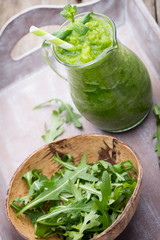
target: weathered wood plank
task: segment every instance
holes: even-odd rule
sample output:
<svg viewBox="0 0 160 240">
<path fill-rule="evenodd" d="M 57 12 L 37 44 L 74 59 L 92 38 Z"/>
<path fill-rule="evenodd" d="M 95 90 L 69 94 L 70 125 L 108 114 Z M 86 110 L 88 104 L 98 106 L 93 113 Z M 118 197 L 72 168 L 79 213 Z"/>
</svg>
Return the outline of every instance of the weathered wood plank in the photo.
<svg viewBox="0 0 160 240">
<path fill-rule="evenodd" d="M 67 3 L 73 4 L 78 3 L 83 3 L 93 1 L 93 0 L 50 0 L 33 0 L 35 1 L 30 0 L 26 1 L 14 0 L 15 1 L 10 0 L 6 0 L 4 1 L 0 1 L 0 28 L 12 17 L 16 14 L 25 9 L 28 8 L 32 7 L 32 6 L 45 4 L 46 5 L 61 5 Z M 143 0 L 144 3 L 153 17 L 158 23 L 160 26 L 160 0 Z"/>
<path fill-rule="evenodd" d="M 66 0 L 33 0 L 35 1 L 30 0 L 26 1 L 16 0 L 7 0 L 3 1 L 0 1 L 0 28 L 13 16 L 18 13 L 24 10 L 33 6 L 40 5 L 63 5 L 67 3 L 73 4 L 80 3 L 80 2 L 83 3 L 92 1 L 94 0 Z"/>
<path fill-rule="evenodd" d="M 153 17 L 155 20 L 156 18 L 155 4 L 155 0 L 143 0 L 144 3 Z"/>
<path fill-rule="evenodd" d="M 156 6 L 155 4 L 156 10 L 156 20 L 159 25 L 160 25 L 160 0 L 156 0 Z"/>
</svg>

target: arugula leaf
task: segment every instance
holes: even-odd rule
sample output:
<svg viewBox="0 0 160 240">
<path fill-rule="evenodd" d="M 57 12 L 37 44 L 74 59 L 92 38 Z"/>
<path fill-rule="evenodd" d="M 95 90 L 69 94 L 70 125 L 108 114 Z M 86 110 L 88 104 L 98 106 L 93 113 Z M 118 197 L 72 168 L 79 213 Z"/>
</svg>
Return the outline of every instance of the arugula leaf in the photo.
<svg viewBox="0 0 160 240">
<path fill-rule="evenodd" d="M 73 24 L 74 20 L 74 17 L 77 11 L 77 9 L 76 5 L 72 7 L 70 4 L 67 4 L 64 8 L 64 10 L 60 12 L 60 15 L 71 21 Z"/>
<path fill-rule="evenodd" d="M 69 214 L 74 214 L 74 212 L 79 212 L 77 211 L 84 212 L 88 212 L 86 213 L 90 212 L 92 204 L 92 202 L 86 203 L 83 198 L 82 200 L 78 201 L 72 203 L 72 202 L 67 205 L 60 206 L 53 208 L 51 212 L 38 218 L 37 221 L 38 223 L 39 221 L 42 225 L 43 223 L 45 224 L 44 220 L 47 220 L 48 218 L 53 220 L 53 218 L 62 213 L 64 214 L 65 213 L 69 212 Z M 52 224 L 51 222 L 50 224 Z"/>
<path fill-rule="evenodd" d="M 73 195 L 74 196 L 76 201 L 79 201 L 83 199 L 80 189 L 78 189 L 79 185 L 78 188 L 70 179 L 69 182 L 69 187 L 70 191 Z"/>
<path fill-rule="evenodd" d="M 32 223 L 36 223 L 36 221 L 39 217 L 43 215 L 43 213 L 41 212 L 30 210 L 29 210 L 25 212 L 25 216 L 26 214 L 30 219 Z"/>
<path fill-rule="evenodd" d="M 92 181 L 96 181 L 99 179 L 94 176 L 89 174 L 88 171 L 89 166 L 90 165 L 86 164 L 86 153 L 84 153 L 82 158 L 80 162 L 77 167 L 80 168 L 80 169 L 85 167 L 86 165 L 86 171 L 83 171 L 79 177 L 79 178 L 84 180 L 87 181 L 91 182 Z"/>
<path fill-rule="evenodd" d="M 114 168 L 109 162 L 102 160 L 98 162 L 97 161 L 97 165 L 101 165 L 99 166 L 100 170 L 98 171 L 101 171 L 101 166 L 105 167 L 103 168 L 107 170 L 108 170 L 112 173 L 115 174 L 116 178 L 117 176 L 117 181 L 125 181 L 125 178 L 120 174 L 116 172 Z M 114 167 L 116 165 L 115 163 Z"/>
<path fill-rule="evenodd" d="M 71 105 L 64 102 L 60 99 L 58 98 L 54 98 L 56 99 L 51 99 L 40 104 L 34 107 L 34 109 L 40 108 L 41 107 L 45 105 L 54 101 L 57 103 L 60 102 L 61 104 L 59 107 L 58 113 L 56 110 L 53 110 L 51 117 L 51 122 L 50 129 L 47 129 L 46 123 L 44 126 L 45 128 L 46 135 L 43 135 L 42 137 L 45 142 L 48 143 L 52 142 L 54 140 L 64 132 L 64 128 L 60 128 L 64 122 L 64 120 L 61 115 L 64 111 L 66 111 L 66 115 L 65 120 L 66 123 L 73 122 L 74 126 L 78 128 L 82 128 L 82 125 L 80 121 L 78 120 L 81 116 L 81 115 L 74 112 L 72 107 Z"/>
<path fill-rule="evenodd" d="M 54 140 L 64 132 L 64 128 L 60 128 L 64 122 L 61 118 L 57 111 L 55 110 L 52 111 L 51 120 L 50 129 L 47 129 L 46 124 L 45 125 L 45 129 L 46 135 L 43 135 L 42 137 L 45 142 L 48 143 L 52 142 Z"/>
<path fill-rule="evenodd" d="M 78 177 L 81 179 L 88 181 L 94 181 L 98 180 L 97 178 L 92 175 L 88 174 L 86 171 L 87 171 L 89 167 L 90 166 L 86 164 L 86 153 L 84 153 L 82 158 L 80 162 L 77 166 L 72 163 L 68 162 L 65 162 L 61 160 L 58 154 L 56 154 L 56 158 L 54 155 L 53 160 L 59 163 L 67 169 L 69 170 L 76 171 L 78 170 L 76 169 L 84 169 L 82 168 L 86 167 L 86 169 L 87 170 L 81 173 L 82 174 Z"/>
<path fill-rule="evenodd" d="M 25 215 L 29 216 L 30 219 L 32 223 L 35 223 L 38 217 L 39 217 L 43 214 L 40 212 L 39 212 L 31 210 L 27 210 L 25 213 Z M 18 212 L 23 208 L 20 206 L 15 204 L 15 202 L 18 202 L 20 205 L 20 203 L 19 199 L 15 199 L 10 205 L 16 212 Z"/>
<path fill-rule="evenodd" d="M 92 183 L 93 184 L 86 182 L 88 183 L 83 184 L 79 184 L 79 188 L 83 189 L 84 190 L 85 190 L 87 197 L 88 201 L 90 199 L 91 195 L 92 194 L 97 195 L 101 200 L 102 196 L 101 192 L 97 190 L 94 186 L 96 184 Z"/>
<path fill-rule="evenodd" d="M 155 151 L 157 152 L 157 156 L 160 157 L 160 107 L 156 104 L 153 105 L 153 110 L 155 115 L 157 119 L 156 124 L 157 122 L 157 129 L 156 134 L 155 132 L 152 136 L 153 138 L 157 138 L 157 141 L 155 147 Z M 160 167 L 160 162 L 159 165 Z"/>
<path fill-rule="evenodd" d="M 36 109 L 41 107 L 47 104 L 52 102 L 53 100 L 54 102 L 54 99 L 50 99 L 50 100 L 44 102 L 35 106 L 33 109 Z"/>
<path fill-rule="evenodd" d="M 70 170 L 75 170 L 78 168 L 72 163 L 74 162 L 69 161 L 68 163 L 68 161 L 64 161 L 64 158 L 66 160 L 66 156 L 69 160 L 70 159 L 70 155 L 64 155 L 63 160 L 63 162 L 61 159 L 57 153 L 56 152 L 56 156 L 53 156 L 53 160 L 59 163 L 64 167 Z"/>
<path fill-rule="evenodd" d="M 77 225 L 74 225 L 71 227 L 77 231 L 67 231 L 64 235 L 68 237 L 71 237 L 71 239 L 76 240 L 81 240 L 84 235 L 84 233 L 85 231 L 94 227 L 96 227 L 100 225 L 100 223 L 98 219 L 99 217 L 98 213 L 97 215 L 96 212 L 97 210 L 95 206 L 93 205 L 91 210 L 89 214 L 87 213 L 82 214 L 82 215 L 84 218 L 83 222 L 82 222 Z"/>
<path fill-rule="evenodd" d="M 78 177 L 80 178 L 84 176 L 87 170 L 88 166 L 86 165 L 85 165 L 81 167 L 76 167 L 78 168 L 74 171 L 66 170 L 66 171 L 62 179 L 55 183 L 53 187 L 51 187 L 47 190 L 46 190 L 39 195 L 33 200 L 25 206 L 22 210 L 17 213 L 17 217 L 18 216 L 23 213 L 30 208 L 31 208 L 42 202 L 49 200 L 57 200 L 60 198 L 58 197 L 61 192 L 68 189 L 69 181 L 69 179 L 75 182 L 76 178 Z M 86 177 L 87 179 L 89 178 L 87 177 Z"/>
<path fill-rule="evenodd" d="M 41 173 L 41 169 L 35 169 L 26 173 L 21 177 L 26 180 L 28 184 L 29 191 L 28 195 L 21 198 L 18 198 L 14 199 L 13 203 L 16 202 L 23 205 L 23 204 L 26 205 L 33 196 L 35 197 L 41 193 L 44 189 L 44 188 L 48 188 L 54 185 L 54 183 L 53 181 L 49 181 L 47 177 Z"/>
<path fill-rule="evenodd" d="M 59 108 L 59 113 L 61 113 L 66 110 L 66 119 L 65 121 L 66 123 L 73 122 L 74 126 L 78 128 L 81 128 L 82 126 L 81 122 L 78 120 L 81 116 L 80 114 L 74 113 L 71 105 L 64 102 L 61 99 L 57 98 L 53 100 L 57 101 L 55 102 L 60 102 L 61 104 L 61 106 Z"/>
<path fill-rule="evenodd" d="M 25 205 L 29 202 L 30 198 L 30 196 L 28 195 L 21 198 L 18 198 L 14 199 L 13 203 L 16 202 L 19 204 L 24 205 Z"/>
<path fill-rule="evenodd" d="M 43 225 L 38 223 L 35 223 L 34 228 L 36 236 L 44 238 L 53 233 L 53 232 L 54 231 L 50 230 L 50 226 Z"/>
<path fill-rule="evenodd" d="M 135 171 L 135 168 L 132 163 L 128 160 L 129 161 L 125 161 L 118 164 L 113 165 L 114 170 L 118 173 L 121 174 L 125 172 L 131 171 L 129 170 Z"/>
<path fill-rule="evenodd" d="M 131 184 L 129 184 L 125 182 L 125 183 L 121 184 L 123 185 L 118 186 L 115 188 L 113 193 L 112 196 L 109 197 L 113 199 L 113 201 L 111 201 L 110 208 L 113 211 L 118 214 L 119 213 L 120 213 L 124 210 L 124 206 L 126 206 L 126 205 L 132 194 L 135 188 L 136 184 L 136 182 L 135 182 Z M 122 204 L 123 201 L 124 205 Z"/>
<path fill-rule="evenodd" d="M 21 177 L 26 180 L 28 184 L 29 190 L 33 182 L 34 181 L 40 178 L 40 174 L 42 170 L 40 169 L 36 169 L 32 170 L 26 173 Z"/>
<path fill-rule="evenodd" d="M 158 104 L 153 104 L 153 108 L 154 112 L 158 119 L 156 119 L 160 121 L 160 106 L 159 108 Z"/>
<path fill-rule="evenodd" d="M 157 152 L 157 156 L 160 157 L 160 123 L 157 128 L 156 136 L 157 140 L 155 147 L 155 151 Z"/>
<path fill-rule="evenodd" d="M 13 200 L 10 205 L 16 212 L 18 212 L 23 208 L 20 206 L 15 204 L 15 202 L 17 202 L 20 204 L 22 204 L 22 202 L 19 202 L 19 199 L 20 198 L 17 198 Z"/>
<path fill-rule="evenodd" d="M 127 161 L 113 166 L 104 160 L 101 160 L 94 164 L 86 164 L 86 153 L 84 153 L 79 165 L 74 166 L 72 156 L 67 154 L 61 159 L 57 153 L 53 159 L 63 166 L 55 174 L 50 177 L 50 180 L 42 174 L 40 170 L 32 170 L 29 174 L 25 174 L 24 177 L 29 183 L 29 192 L 27 196 L 14 199 L 10 206 L 16 211 L 18 217 L 22 212 L 29 217 L 34 224 L 35 232 L 37 238 L 44 238 L 53 233 L 57 233 L 61 239 L 75 240 L 90 239 L 92 238 L 112 224 L 114 222 L 124 209 L 136 186 L 136 178 L 131 178 L 128 171 L 134 176 L 135 170 L 131 162 Z"/>
<path fill-rule="evenodd" d="M 45 188 L 47 189 L 53 186 L 54 184 L 54 182 L 52 181 L 40 181 L 39 179 L 35 181 L 33 181 L 35 182 L 31 185 L 28 196 L 30 197 L 34 195 L 35 196 L 39 195 Z"/>
<path fill-rule="evenodd" d="M 95 203 L 97 207 L 101 213 L 102 215 L 100 217 L 101 221 L 103 225 L 103 229 L 107 228 L 110 224 L 110 217 L 108 213 L 108 200 L 109 196 L 111 193 L 111 188 L 110 179 L 109 175 L 107 171 L 104 171 L 102 177 L 101 191 L 102 195 L 102 199 L 101 201 L 97 199 L 95 199 Z"/>
<path fill-rule="evenodd" d="M 111 193 L 111 186 L 109 173 L 106 171 L 104 171 L 102 177 L 101 191 L 102 195 L 102 201 L 101 201 L 105 208 L 108 204 L 108 198 Z"/>
</svg>

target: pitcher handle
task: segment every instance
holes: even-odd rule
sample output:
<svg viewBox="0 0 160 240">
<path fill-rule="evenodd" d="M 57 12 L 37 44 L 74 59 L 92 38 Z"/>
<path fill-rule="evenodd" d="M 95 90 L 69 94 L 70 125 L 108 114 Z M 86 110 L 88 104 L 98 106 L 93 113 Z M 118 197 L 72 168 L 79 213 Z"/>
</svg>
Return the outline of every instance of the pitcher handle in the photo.
<svg viewBox="0 0 160 240">
<path fill-rule="evenodd" d="M 67 78 L 67 74 L 65 66 L 61 64 L 61 63 L 57 61 L 55 57 L 53 55 L 53 47 L 52 43 L 48 42 L 49 41 L 44 41 L 42 45 L 42 47 L 41 52 L 44 59 L 46 63 L 50 66 L 53 71 L 63 79 L 67 81 L 68 81 Z"/>
</svg>

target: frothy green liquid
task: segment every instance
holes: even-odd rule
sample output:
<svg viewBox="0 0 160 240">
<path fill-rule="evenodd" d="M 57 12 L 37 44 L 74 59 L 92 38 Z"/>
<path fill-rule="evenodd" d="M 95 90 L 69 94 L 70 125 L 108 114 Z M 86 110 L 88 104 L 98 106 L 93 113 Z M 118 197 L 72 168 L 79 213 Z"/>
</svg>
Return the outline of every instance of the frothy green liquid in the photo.
<svg viewBox="0 0 160 240">
<path fill-rule="evenodd" d="M 81 35 L 73 30 L 71 34 L 64 39 L 66 41 L 74 46 L 75 46 L 75 51 L 69 51 L 59 47 L 56 47 L 56 54 L 58 58 L 62 61 L 66 63 L 75 65 L 84 64 L 94 60 L 95 59 L 103 53 L 107 48 L 111 48 L 113 44 L 113 31 L 111 26 L 109 22 L 101 18 L 99 18 L 95 16 L 94 16 L 89 19 L 91 20 L 84 25 L 90 29 L 83 35 Z M 64 30 L 72 28 L 71 24 L 63 28 Z M 80 22 L 81 18 L 79 18 L 75 21 Z"/>
</svg>

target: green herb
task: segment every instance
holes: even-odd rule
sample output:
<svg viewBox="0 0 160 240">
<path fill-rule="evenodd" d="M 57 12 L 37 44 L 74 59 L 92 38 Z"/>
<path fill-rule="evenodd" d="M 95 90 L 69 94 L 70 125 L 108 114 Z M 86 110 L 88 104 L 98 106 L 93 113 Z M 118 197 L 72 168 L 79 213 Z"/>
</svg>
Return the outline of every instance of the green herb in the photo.
<svg viewBox="0 0 160 240">
<path fill-rule="evenodd" d="M 70 4 L 68 4 L 61 13 L 62 17 L 63 16 L 72 22 L 72 29 L 61 29 L 58 31 L 51 34 L 63 40 L 69 35 L 71 34 L 73 30 L 81 35 L 87 34 L 86 33 L 89 29 L 85 24 L 90 21 L 91 14 L 95 14 L 92 12 L 88 13 L 82 18 L 80 22 L 75 22 L 74 17 L 75 14 L 77 10 L 75 5 L 73 8 L 72 8 Z"/>
<path fill-rule="evenodd" d="M 157 119 L 156 124 L 157 122 L 157 129 L 156 133 L 153 134 L 152 137 L 157 139 L 157 141 L 155 147 L 155 151 L 157 152 L 157 156 L 160 157 L 160 107 L 156 104 L 153 105 L 153 110 L 155 115 Z M 160 167 L 160 162 L 159 165 Z"/>
<path fill-rule="evenodd" d="M 104 160 L 99 161 L 94 164 L 86 164 L 86 154 L 83 155 L 82 159 L 78 165 L 74 165 L 72 155 L 64 155 L 63 159 L 60 158 L 58 154 L 52 158 L 53 160 L 60 164 L 61 168 L 53 175 L 49 179 L 42 174 L 41 171 L 36 169 L 24 174 L 23 179 L 27 182 L 29 189 L 28 195 L 21 198 L 17 198 L 11 203 L 11 207 L 15 210 L 18 216 L 23 213 L 29 217 L 34 224 L 35 234 L 37 238 L 44 238 L 56 232 L 61 239 L 72 240 L 82 240 L 89 239 L 97 235 L 113 223 L 124 209 L 134 190 L 136 185 L 136 172 L 134 166 L 129 160 L 113 166 Z M 27 198 L 27 202 L 23 200 Z"/>
<path fill-rule="evenodd" d="M 83 222 L 81 222 L 77 225 L 73 225 L 72 227 L 72 231 L 68 231 L 64 234 L 67 238 L 68 239 L 73 239 L 75 240 L 82 239 L 85 234 L 85 231 L 89 230 L 89 231 L 93 229 L 95 227 L 100 225 L 99 220 L 99 216 L 100 215 L 96 214 L 97 209 L 96 209 L 93 204 L 92 207 L 90 211 L 90 213 L 82 213 L 83 218 L 84 218 Z"/>
<path fill-rule="evenodd" d="M 40 176 L 41 172 L 41 169 L 36 169 L 31 171 L 30 171 L 24 174 L 23 177 L 27 182 L 28 184 L 29 190 L 31 186 L 34 181 L 40 178 L 41 174 Z"/>
<path fill-rule="evenodd" d="M 64 8 L 64 10 L 60 13 L 61 15 L 62 16 L 71 21 L 72 25 L 72 29 L 79 34 L 82 35 L 86 34 L 86 33 L 89 29 L 85 24 L 90 21 L 90 15 L 95 13 L 92 12 L 88 13 L 82 18 L 80 22 L 76 22 L 74 18 L 75 15 L 77 11 L 77 7 L 75 6 L 72 7 L 70 4 L 67 4 Z M 65 30 L 64 31 L 64 35 L 63 32 L 62 34 L 63 30 L 59 30 L 62 32 L 58 33 L 57 37 L 60 37 L 62 39 L 61 37 L 65 37 L 63 39 L 71 33 L 73 31 L 71 30 L 70 29 L 71 32 L 67 32 L 70 30 Z"/>
<path fill-rule="evenodd" d="M 88 13 L 83 17 L 82 18 L 80 22 L 76 22 L 74 18 L 77 11 L 77 7 L 75 6 L 72 7 L 70 4 L 67 4 L 64 8 L 64 9 L 60 14 L 67 19 L 72 23 L 71 29 L 63 29 L 63 28 L 57 31 L 52 34 L 53 35 L 63 40 L 69 35 L 71 34 L 73 30 L 79 34 L 82 35 L 86 34 L 86 33 L 89 29 L 85 24 L 90 21 L 91 15 L 92 14 L 93 16 L 94 12 L 90 12 Z"/>
<path fill-rule="evenodd" d="M 64 122 L 59 115 L 60 114 L 56 111 L 54 109 L 51 116 L 51 120 L 50 129 L 47 129 L 46 123 L 44 126 L 46 134 L 47 135 L 42 135 L 43 140 L 47 143 L 49 143 L 56 139 L 59 136 L 64 132 L 64 128 L 60 128 Z"/>
<path fill-rule="evenodd" d="M 86 34 L 89 29 L 85 24 L 90 21 L 90 15 L 95 13 L 91 12 L 89 13 L 88 13 L 81 19 L 82 20 L 78 22 L 74 22 L 72 25 L 73 30 L 79 34 L 82 35 Z"/>
<path fill-rule="evenodd" d="M 74 18 L 75 15 L 77 11 L 77 9 L 76 5 L 72 7 L 70 4 L 67 4 L 64 8 L 64 10 L 60 12 L 61 16 L 62 16 L 69 20 L 73 23 L 75 21 Z"/>
<path fill-rule="evenodd" d="M 78 120 L 81 116 L 80 114 L 74 113 L 71 105 L 64 102 L 60 99 L 56 98 L 55 100 L 54 98 L 54 101 L 62 103 L 61 104 L 59 108 L 59 113 L 61 113 L 66 110 L 66 119 L 65 121 L 66 123 L 73 122 L 74 126 L 78 128 L 81 128 L 82 126 L 81 122 Z"/>
<path fill-rule="evenodd" d="M 69 104 L 64 102 L 60 99 L 59 98 L 55 98 L 42 103 L 34 107 L 34 109 L 36 109 L 54 101 L 54 102 L 58 103 L 59 101 L 60 105 L 58 111 L 58 112 L 55 110 L 53 110 L 51 117 L 50 129 L 48 129 L 46 124 L 44 125 L 45 131 L 46 134 L 42 136 L 43 140 L 47 143 L 49 143 L 56 139 L 59 136 L 64 132 L 64 128 L 62 128 L 62 125 L 65 123 L 73 122 L 74 126 L 78 128 L 82 128 L 82 125 L 80 121 L 78 120 L 81 116 L 81 115 L 74 112 L 72 106 Z M 61 114 L 65 111 L 66 113 L 65 120 L 63 118 Z"/>
</svg>

